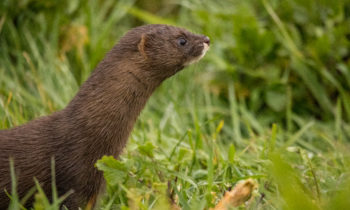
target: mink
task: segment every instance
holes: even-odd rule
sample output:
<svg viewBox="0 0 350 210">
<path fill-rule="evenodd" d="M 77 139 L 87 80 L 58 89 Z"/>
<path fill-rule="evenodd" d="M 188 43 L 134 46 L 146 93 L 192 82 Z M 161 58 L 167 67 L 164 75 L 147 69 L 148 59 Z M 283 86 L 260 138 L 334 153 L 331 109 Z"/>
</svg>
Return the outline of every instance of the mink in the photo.
<svg viewBox="0 0 350 210">
<path fill-rule="evenodd" d="M 53 156 L 55 163 L 55 172 L 57 192 L 60 197 L 71 189 L 75 191 L 62 204 L 71 209 L 83 207 L 89 203 L 93 206 L 97 195 L 104 184 L 103 174 L 94 167 L 95 162 L 104 155 L 112 155 L 117 158 L 124 148 L 130 133 L 136 120 L 147 101 L 156 88 L 165 80 L 178 72 L 188 65 L 202 58 L 208 49 L 210 41 L 207 36 L 192 33 L 182 28 L 168 25 L 152 24 L 137 27 L 126 33 L 114 47 L 110 50 L 81 87 L 77 94 L 65 108 L 50 115 L 38 118 L 23 125 L 6 130 L 0 130 L 0 209 L 5 209 L 9 204 L 9 199 L 4 190 L 11 192 L 11 183 L 9 158 L 13 159 L 18 182 L 17 190 L 19 197 L 23 197 L 35 185 L 33 178 L 37 179 L 47 196 L 51 198 L 51 160 Z M 32 198 L 25 206 L 31 207 Z"/>
</svg>

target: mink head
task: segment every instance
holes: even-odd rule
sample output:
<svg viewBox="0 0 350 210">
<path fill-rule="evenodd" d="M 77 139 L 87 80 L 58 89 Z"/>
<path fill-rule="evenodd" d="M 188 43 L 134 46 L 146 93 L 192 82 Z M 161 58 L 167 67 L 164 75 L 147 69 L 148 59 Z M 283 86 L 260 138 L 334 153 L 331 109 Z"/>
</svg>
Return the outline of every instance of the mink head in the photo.
<svg viewBox="0 0 350 210">
<path fill-rule="evenodd" d="M 208 49 L 210 41 L 208 37 L 203 35 L 194 34 L 182 28 L 167 25 L 155 24 L 136 27 L 130 31 L 123 37 L 121 39 L 117 47 L 124 52 L 129 52 L 123 55 L 128 56 L 123 59 L 133 58 L 138 57 L 136 62 L 143 66 L 144 71 L 154 71 L 149 73 L 153 75 L 163 77 L 165 78 L 171 76 L 182 69 L 186 66 L 199 60 L 204 56 Z"/>
</svg>

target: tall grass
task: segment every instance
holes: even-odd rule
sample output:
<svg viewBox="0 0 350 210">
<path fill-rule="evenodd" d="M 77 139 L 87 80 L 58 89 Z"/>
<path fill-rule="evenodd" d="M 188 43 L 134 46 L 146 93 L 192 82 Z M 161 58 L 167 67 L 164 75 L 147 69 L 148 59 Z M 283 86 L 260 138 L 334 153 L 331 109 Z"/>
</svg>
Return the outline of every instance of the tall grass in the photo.
<svg viewBox="0 0 350 210">
<path fill-rule="evenodd" d="M 10 1 L 0 2 L 0 128 L 7 128 L 21 124 L 40 115 L 48 114 L 65 106 L 104 55 L 129 28 L 146 23 L 168 23 L 185 27 L 195 32 L 206 34 L 211 38 L 211 49 L 203 60 L 165 82 L 152 97 L 139 119 L 123 154 L 118 161 L 112 157 L 103 157 L 95 166 L 104 172 L 107 183 L 107 192 L 100 200 L 100 207 L 106 209 L 161 209 L 170 208 L 169 198 L 184 209 L 206 209 L 213 206 L 235 182 L 248 178 L 258 179 L 259 185 L 258 191 L 253 199 L 245 207 L 249 209 L 345 209 L 349 206 L 349 193 L 350 85 L 350 4 L 349 0 L 321 1 L 305 0 L 301 1 L 247 0 L 208 1 L 186 0 L 176 2 L 160 1 L 117 1 L 79 0 L 49 1 L 31 0 Z"/>
</svg>

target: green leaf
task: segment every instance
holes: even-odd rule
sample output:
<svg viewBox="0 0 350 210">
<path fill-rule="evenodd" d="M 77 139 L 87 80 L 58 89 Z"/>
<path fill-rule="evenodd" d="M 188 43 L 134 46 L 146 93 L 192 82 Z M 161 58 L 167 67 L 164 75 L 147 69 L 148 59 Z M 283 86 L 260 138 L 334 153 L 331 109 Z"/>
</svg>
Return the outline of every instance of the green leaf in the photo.
<svg viewBox="0 0 350 210">
<path fill-rule="evenodd" d="M 98 160 L 96 164 L 95 164 L 98 169 L 99 170 L 103 171 L 104 176 L 108 184 L 112 186 L 116 185 L 124 181 L 127 177 L 128 173 L 127 169 L 123 163 L 118 160 L 117 160 L 112 156 L 103 156 L 102 159 Z"/>
<path fill-rule="evenodd" d="M 155 157 L 154 156 L 153 151 L 155 147 L 151 142 L 148 142 L 143 145 L 138 146 L 138 148 L 141 154 L 142 154 L 151 158 Z"/>
<path fill-rule="evenodd" d="M 268 90 L 266 94 L 266 101 L 270 108 L 277 112 L 283 111 L 286 107 L 287 99 L 285 92 L 278 90 Z"/>
</svg>

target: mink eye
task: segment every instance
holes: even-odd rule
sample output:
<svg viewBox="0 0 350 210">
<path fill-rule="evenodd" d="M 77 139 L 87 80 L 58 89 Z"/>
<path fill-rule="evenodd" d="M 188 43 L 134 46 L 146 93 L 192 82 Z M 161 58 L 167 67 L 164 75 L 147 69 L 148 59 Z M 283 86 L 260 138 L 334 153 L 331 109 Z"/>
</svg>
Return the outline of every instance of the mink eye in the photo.
<svg viewBox="0 0 350 210">
<path fill-rule="evenodd" d="M 178 40 L 178 44 L 182 46 L 184 46 L 187 42 L 187 40 L 183 38 L 179 38 Z"/>
</svg>

